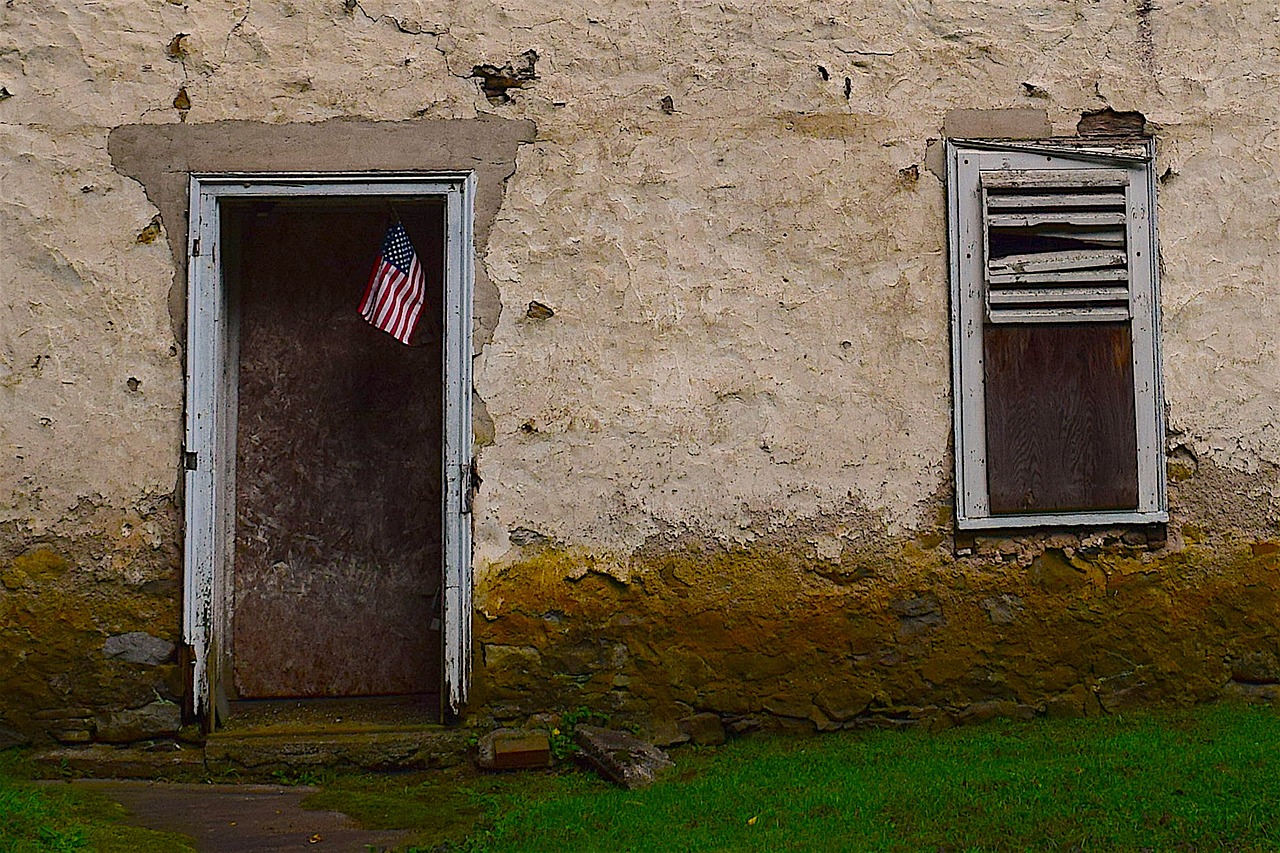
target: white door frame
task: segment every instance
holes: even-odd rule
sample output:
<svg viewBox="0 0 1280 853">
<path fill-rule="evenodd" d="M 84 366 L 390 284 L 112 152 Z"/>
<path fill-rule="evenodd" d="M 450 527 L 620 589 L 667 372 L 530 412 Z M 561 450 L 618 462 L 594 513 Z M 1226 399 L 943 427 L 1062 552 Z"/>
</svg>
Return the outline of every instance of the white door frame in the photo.
<svg viewBox="0 0 1280 853">
<path fill-rule="evenodd" d="M 444 398 L 442 495 L 443 553 L 443 689 L 446 706 L 456 716 L 466 702 L 470 680 L 472 595 L 470 494 L 472 369 L 473 217 L 476 178 L 472 172 L 433 172 L 429 173 L 223 173 L 190 175 L 186 364 L 184 601 L 183 637 L 192 654 L 193 711 L 211 726 L 225 713 L 222 679 L 229 673 L 230 579 L 234 556 L 234 495 L 237 364 L 235 317 L 228 309 L 228 294 L 221 263 L 220 201 L 229 198 L 331 197 L 438 197 L 446 206 L 443 369 Z"/>
</svg>

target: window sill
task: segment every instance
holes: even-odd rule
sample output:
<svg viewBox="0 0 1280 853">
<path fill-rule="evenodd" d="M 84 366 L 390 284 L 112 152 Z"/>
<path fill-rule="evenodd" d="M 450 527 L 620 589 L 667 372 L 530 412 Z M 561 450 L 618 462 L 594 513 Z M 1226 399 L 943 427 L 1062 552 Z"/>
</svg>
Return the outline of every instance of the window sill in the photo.
<svg viewBox="0 0 1280 853">
<path fill-rule="evenodd" d="M 1092 527 L 1122 525 L 1163 523 L 1168 521 L 1169 515 L 1167 510 L 1146 511 L 1116 511 L 1061 513 L 1042 513 L 1022 515 L 1005 515 L 971 518 L 960 515 L 955 521 L 958 530 L 991 530 L 1057 527 Z"/>
</svg>

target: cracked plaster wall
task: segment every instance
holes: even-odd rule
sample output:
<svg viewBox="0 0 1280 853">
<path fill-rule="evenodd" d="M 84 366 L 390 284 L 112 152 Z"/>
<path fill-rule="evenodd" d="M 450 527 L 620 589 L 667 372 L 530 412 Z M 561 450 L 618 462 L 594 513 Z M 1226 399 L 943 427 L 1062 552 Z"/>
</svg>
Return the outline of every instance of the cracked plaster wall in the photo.
<svg viewBox="0 0 1280 853">
<path fill-rule="evenodd" d="M 91 5 L 8 0 L 0 8 L 0 538 L 5 558 L 43 544 L 65 553 L 76 572 L 144 583 L 177 577 L 183 338 L 170 319 L 171 289 L 182 273 L 170 249 L 174 228 L 136 182 L 114 169 L 106 146 L 111 129 L 125 124 L 504 118 L 532 120 L 537 136 L 521 150 L 482 263 L 503 308 L 476 361 L 476 389 L 490 420 L 478 424 L 483 487 L 476 502 L 476 568 L 482 593 L 543 543 L 588 553 L 593 566 L 624 579 L 644 570 L 640 554 L 687 536 L 742 548 L 781 536 L 802 552 L 826 559 L 932 533 L 949 498 L 950 420 L 943 189 L 922 162 L 951 108 L 1037 107 L 1059 134 L 1072 133 L 1082 110 L 1140 110 L 1158 138 L 1164 378 L 1176 463 L 1170 548 L 1180 547 L 1184 526 L 1208 541 L 1273 538 L 1280 523 L 1280 441 L 1275 426 L 1280 263 L 1280 13 L 1270 1 L 1136 3 L 1132 0 L 757 3 L 344 2 L 123 2 Z M 537 74 L 498 103 L 485 97 L 473 70 L 508 65 L 534 49 Z M 122 524 L 151 542 L 122 566 L 110 556 Z M 533 299 L 554 309 L 549 320 L 524 316 Z M 176 639 L 175 611 L 151 627 Z M 96 624 L 101 633 L 147 626 Z"/>
</svg>

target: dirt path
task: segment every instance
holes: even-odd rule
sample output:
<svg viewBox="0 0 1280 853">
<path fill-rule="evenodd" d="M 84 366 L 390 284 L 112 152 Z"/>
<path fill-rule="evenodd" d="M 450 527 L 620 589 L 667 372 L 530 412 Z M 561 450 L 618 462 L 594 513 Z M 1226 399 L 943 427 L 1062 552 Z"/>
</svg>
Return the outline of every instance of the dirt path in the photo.
<svg viewBox="0 0 1280 853">
<path fill-rule="evenodd" d="M 316 788 L 269 785 L 218 785 L 106 780 L 81 780 L 67 783 L 98 792 L 124 805 L 132 814 L 130 822 L 143 827 L 180 833 L 193 837 L 200 853 L 243 853 L 263 851 L 353 851 L 357 853 L 390 849 L 407 841 L 407 832 L 359 830 L 347 816 L 339 812 L 303 810 L 301 801 Z"/>
</svg>

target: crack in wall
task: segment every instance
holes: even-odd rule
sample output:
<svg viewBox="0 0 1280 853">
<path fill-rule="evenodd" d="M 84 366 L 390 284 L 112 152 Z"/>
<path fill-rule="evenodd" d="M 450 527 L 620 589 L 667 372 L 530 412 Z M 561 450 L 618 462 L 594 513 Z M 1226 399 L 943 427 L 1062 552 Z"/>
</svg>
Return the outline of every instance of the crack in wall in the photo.
<svg viewBox="0 0 1280 853">
<path fill-rule="evenodd" d="M 357 12 L 370 23 L 377 24 L 385 20 L 390 22 L 399 33 L 414 36 L 430 36 L 433 40 L 432 48 L 441 55 L 445 68 L 451 76 L 461 79 L 469 79 L 470 75 L 456 72 L 450 64 L 448 52 L 440 45 L 441 39 L 449 34 L 449 28 L 431 29 L 418 23 L 398 18 L 388 14 L 371 15 L 358 0 L 344 0 L 343 7 L 349 16 Z"/>
<path fill-rule="evenodd" d="M 244 12 L 236 22 L 230 29 L 224 41 L 224 46 L 222 58 L 220 63 L 211 70 L 210 74 L 218 69 L 223 61 L 225 62 L 229 53 L 231 40 L 237 35 L 244 26 L 252 10 L 252 0 L 247 0 Z"/>
<path fill-rule="evenodd" d="M 1154 0 L 1138 0 L 1137 5 L 1139 51 L 1144 69 L 1154 76 L 1156 72 L 1154 33 L 1152 20 L 1156 7 Z"/>
</svg>

